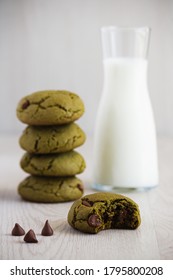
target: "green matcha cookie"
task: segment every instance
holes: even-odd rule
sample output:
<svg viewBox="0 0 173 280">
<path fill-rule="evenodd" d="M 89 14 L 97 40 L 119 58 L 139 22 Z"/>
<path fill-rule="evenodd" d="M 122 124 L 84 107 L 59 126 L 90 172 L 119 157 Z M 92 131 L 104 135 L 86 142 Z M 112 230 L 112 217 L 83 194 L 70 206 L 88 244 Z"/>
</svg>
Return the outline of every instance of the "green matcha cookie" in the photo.
<svg viewBox="0 0 173 280">
<path fill-rule="evenodd" d="M 74 202 L 68 214 L 68 221 L 71 226 L 76 229 L 83 232 L 90 233 L 97 233 L 102 230 L 107 229 L 135 229 L 139 226 L 141 221 L 140 214 L 138 206 L 134 201 L 129 198 L 122 195 L 110 193 L 96 193 L 88 195 Z"/>
<path fill-rule="evenodd" d="M 71 151 L 66 153 L 56 154 L 35 155 L 33 154 L 25 153 L 20 162 L 22 169 L 28 173 L 33 175 L 52 176 L 72 176 L 83 172 L 85 168 L 86 167 L 84 158 L 78 152 L 74 151 Z"/>
<path fill-rule="evenodd" d="M 52 203 L 59 202 L 73 201 L 81 197 L 83 193 L 83 186 L 82 181 L 75 177 L 62 178 L 58 178 L 34 176 L 29 176 L 20 183 L 18 187 L 18 191 L 21 197 L 25 200 L 36 202 Z"/>
<path fill-rule="evenodd" d="M 27 124 L 32 125 L 58 125 L 72 122 L 80 118 L 84 112 L 84 105 L 82 101 L 79 96 L 73 93 L 67 91 L 53 90 L 47 90 L 43 91 L 39 91 L 22 98 L 17 107 L 17 116 L 20 121 Z"/>
<path fill-rule="evenodd" d="M 31 153 L 39 154 L 58 153 L 69 151 L 81 145 L 85 142 L 86 137 L 84 132 L 83 131 L 78 125 L 74 123 L 58 126 L 28 126 L 24 131 L 19 141 L 21 147 L 25 150 Z"/>
</svg>

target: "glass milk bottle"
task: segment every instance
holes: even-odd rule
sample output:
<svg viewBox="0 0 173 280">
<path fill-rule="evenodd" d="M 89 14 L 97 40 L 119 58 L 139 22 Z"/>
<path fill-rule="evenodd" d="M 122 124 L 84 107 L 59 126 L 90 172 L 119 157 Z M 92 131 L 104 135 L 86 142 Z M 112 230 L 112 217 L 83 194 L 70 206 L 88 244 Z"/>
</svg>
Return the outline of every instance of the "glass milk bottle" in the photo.
<svg viewBox="0 0 173 280">
<path fill-rule="evenodd" d="M 148 64 L 147 57 L 150 33 L 149 27 L 135 28 L 120 28 L 111 26 L 109 27 L 103 27 L 101 31 L 102 35 L 104 78 L 103 91 L 97 115 L 94 138 L 94 149 L 93 188 L 102 191 L 111 191 L 124 188 L 137 188 L 141 189 L 154 187 L 158 185 L 158 172 L 157 151 L 156 134 L 152 108 L 150 100 L 147 82 L 147 72 Z"/>
</svg>

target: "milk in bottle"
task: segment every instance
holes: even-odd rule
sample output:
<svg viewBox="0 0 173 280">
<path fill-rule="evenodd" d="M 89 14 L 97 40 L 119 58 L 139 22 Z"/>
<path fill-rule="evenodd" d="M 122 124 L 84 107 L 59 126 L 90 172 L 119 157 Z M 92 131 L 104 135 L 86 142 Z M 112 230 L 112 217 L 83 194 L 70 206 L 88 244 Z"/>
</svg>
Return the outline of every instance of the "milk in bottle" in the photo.
<svg viewBox="0 0 173 280">
<path fill-rule="evenodd" d="M 150 188 L 158 185 L 157 147 L 155 126 L 148 88 L 147 81 L 147 68 L 148 64 L 146 56 L 147 50 L 145 44 L 149 44 L 146 37 L 149 30 L 145 28 L 146 29 L 124 30 L 127 33 L 115 38 L 111 37 L 111 41 L 116 39 L 123 41 L 129 31 L 134 36 L 129 43 L 131 50 L 126 51 L 127 55 L 118 55 L 121 51 L 122 46 L 116 46 L 116 41 L 114 43 L 111 47 L 116 49 L 117 52 L 111 51 L 111 55 L 107 55 L 103 60 L 104 76 L 104 80 L 103 91 L 98 111 L 95 129 L 94 142 L 94 154 L 93 187 L 100 190 L 112 190 L 115 188 Z M 112 27 L 101 31 L 114 34 L 117 30 Z M 140 48 L 138 52 L 133 50 L 132 41 L 135 40 L 135 48 Z M 134 32 L 138 33 L 139 38 L 135 38 Z"/>
</svg>

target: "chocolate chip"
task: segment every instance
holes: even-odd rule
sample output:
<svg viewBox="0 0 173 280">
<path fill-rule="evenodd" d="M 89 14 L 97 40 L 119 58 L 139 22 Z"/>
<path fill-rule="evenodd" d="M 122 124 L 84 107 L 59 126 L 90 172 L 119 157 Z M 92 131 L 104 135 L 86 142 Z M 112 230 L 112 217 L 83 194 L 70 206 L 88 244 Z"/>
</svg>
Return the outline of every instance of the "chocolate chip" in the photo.
<svg viewBox="0 0 173 280">
<path fill-rule="evenodd" d="M 30 104 L 29 100 L 26 100 L 22 105 L 22 109 L 26 109 Z"/>
<path fill-rule="evenodd" d="M 88 207 L 89 207 L 93 206 L 86 200 L 82 200 L 82 204 Z"/>
<path fill-rule="evenodd" d="M 79 190 L 83 192 L 83 188 L 84 189 L 82 184 L 78 184 L 77 187 Z"/>
<path fill-rule="evenodd" d="M 89 216 L 88 221 L 89 226 L 93 227 L 97 227 L 101 225 L 102 224 L 100 220 L 98 215 L 94 214 L 93 214 Z"/>
<path fill-rule="evenodd" d="M 125 209 L 124 209 L 120 211 L 119 214 L 118 220 L 122 223 L 123 223 L 125 218 L 126 218 L 127 214 L 127 210 Z"/>
<path fill-rule="evenodd" d="M 31 228 L 27 233 L 24 238 L 24 241 L 27 243 L 37 243 L 38 241 L 36 238 L 36 236 L 33 230 Z"/>
<path fill-rule="evenodd" d="M 12 231 L 12 235 L 15 236 L 21 236 L 25 234 L 25 232 L 23 228 L 17 223 L 15 223 L 15 225 Z"/>
<path fill-rule="evenodd" d="M 53 230 L 48 222 L 48 221 L 47 219 L 41 233 L 43 236 L 49 236 L 53 235 Z"/>
</svg>

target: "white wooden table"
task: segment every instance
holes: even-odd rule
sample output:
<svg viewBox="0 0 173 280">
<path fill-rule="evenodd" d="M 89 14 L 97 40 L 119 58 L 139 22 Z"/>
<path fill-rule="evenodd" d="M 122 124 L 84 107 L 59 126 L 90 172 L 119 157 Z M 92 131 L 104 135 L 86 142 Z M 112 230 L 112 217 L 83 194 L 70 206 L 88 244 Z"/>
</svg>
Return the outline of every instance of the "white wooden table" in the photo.
<svg viewBox="0 0 173 280">
<path fill-rule="evenodd" d="M 84 234 L 73 229 L 67 224 L 67 214 L 72 202 L 57 204 L 42 204 L 25 202 L 21 200 L 17 193 L 17 184 L 27 175 L 19 168 L 19 161 L 23 152 L 18 145 L 18 141 L 17 137 L 11 136 L 5 137 L 1 135 L 0 138 L 0 259 L 69 259 L 67 260 L 87 259 L 173 259 L 173 139 L 169 139 L 163 138 L 158 140 L 159 154 L 160 186 L 153 190 L 141 193 L 134 192 L 124 193 L 133 199 L 139 204 L 141 212 L 142 222 L 141 226 L 136 230 L 132 231 L 128 230 L 111 230 L 103 231 L 96 235 Z M 86 171 L 80 176 L 83 180 L 85 184 L 85 194 L 93 192 L 91 188 L 92 172 L 92 140 L 88 139 L 84 146 L 78 149 L 83 154 L 86 159 L 87 167 Z M 35 232 L 39 241 L 37 244 L 27 244 L 23 242 L 23 237 L 15 237 L 11 236 L 11 230 L 17 221 L 27 232 L 31 227 Z M 48 219 L 54 230 L 54 235 L 51 237 L 44 237 L 39 234 L 46 219 Z"/>
</svg>

